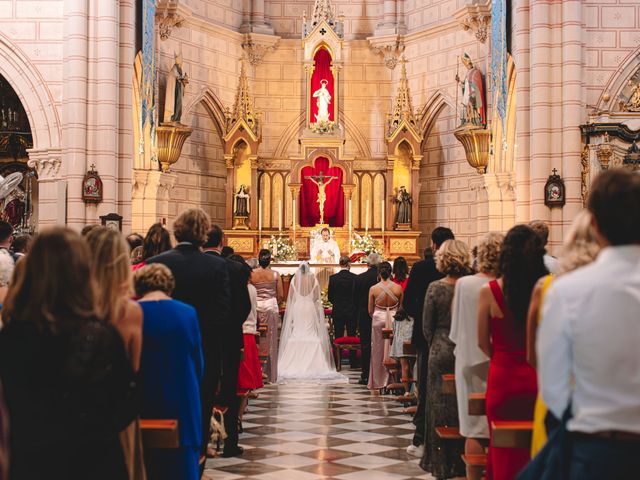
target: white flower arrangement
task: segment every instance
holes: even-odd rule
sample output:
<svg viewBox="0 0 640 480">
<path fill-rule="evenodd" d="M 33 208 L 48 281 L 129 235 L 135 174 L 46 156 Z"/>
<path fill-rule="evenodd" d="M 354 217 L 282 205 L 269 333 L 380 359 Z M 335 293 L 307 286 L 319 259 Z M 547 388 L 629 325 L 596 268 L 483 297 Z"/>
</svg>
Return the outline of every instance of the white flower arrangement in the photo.
<svg viewBox="0 0 640 480">
<path fill-rule="evenodd" d="M 362 253 L 364 254 L 361 258 L 363 262 L 364 256 L 371 254 L 372 253 L 378 253 L 382 257 L 384 252 L 383 248 L 380 243 L 371 236 L 367 234 L 363 235 L 359 235 L 358 233 L 354 232 L 353 237 L 351 240 L 351 246 L 354 253 Z"/>
<path fill-rule="evenodd" d="M 282 235 L 276 236 L 272 235 L 269 241 L 264 244 L 265 248 L 269 249 L 273 256 L 274 260 L 279 261 L 284 261 L 297 260 L 297 252 L 289 237 L 283 237 Z"/>
<path fill-rule="evenodd" d="M 336 122 L 332 121 L 319 121 L 309 125 L 312 132 L 320 134 L 331 133 L 335 130 Z"/>
</svg>

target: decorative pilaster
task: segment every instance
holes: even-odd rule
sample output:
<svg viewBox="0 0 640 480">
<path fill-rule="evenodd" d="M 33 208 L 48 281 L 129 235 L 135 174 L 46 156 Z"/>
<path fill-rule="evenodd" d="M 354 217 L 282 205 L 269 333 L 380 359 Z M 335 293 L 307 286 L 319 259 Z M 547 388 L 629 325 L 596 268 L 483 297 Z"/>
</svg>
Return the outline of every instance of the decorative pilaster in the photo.
<svg viewBox="0 0 640 480">
<path fill-rule="evenodd" d="M 177 174 L 150 170 L 140 170 L 136 169 L 133 173 L 132 206 L 133 213 L 132 224 L 133 231 L 142 232 L 147 230 L 150 225 L 157 222 L 161 222 L 169 217 L 169 211 L 170 193 L 174 186 L 177 179 Z"/>
<path fill-rule="evenodd" d="M 38 183 L 38 228 L 54 225 L 64 225 L 66 222 L 66 183 L 62 178 L 62 149 L 52 149 L 38 150 L 30 149 L 28 152 L 28 166 L 36 171 Z"/>
</svg>

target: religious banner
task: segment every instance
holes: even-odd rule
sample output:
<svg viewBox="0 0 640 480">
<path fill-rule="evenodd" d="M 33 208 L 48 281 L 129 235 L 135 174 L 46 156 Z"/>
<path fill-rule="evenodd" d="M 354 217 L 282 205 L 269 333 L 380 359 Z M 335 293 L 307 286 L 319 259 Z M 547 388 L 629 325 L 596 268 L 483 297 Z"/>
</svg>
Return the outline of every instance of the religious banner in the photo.
<svg viewBox="0 0 640 480">
<path fill-rule="evenodd" d="M 144 130 L 147 123 L 151 126 L 151 140 L 155 142 L 156 114 L 156 90 L 155 33 L 155 0 L 144 0 L 143 5 L 142 48 L 142 62 L 141 97 L 141 113 L 140 117 L 141 123 L 140 127 L 141 137 L 141 151 L 143 148 Z"/>
<path fill-rule="evenodd" d="M 343 171 L 338 167 L 330 167 L 328 158 L 318 157 L 315 161 L 313 166 L 304 167 L 301 172 L 300 213 L 300 224 L 304 227 L 310 227 L 322 223 L 327 224 L 332 227 L 342 227 L 344 223 L 344 208 Z"/>
<path fill-rule="evenodd" d="M 491 30 L 492 32 L 491 46 L 492 66 L 492 91 L 494 103 L 496 107 L 499 119 L 504 133 L 504 128 L 506 116 L 507 94 L 507 66 L 508 62 L 507 47 L 507 13 L 505 0 L 493 0 L 492 5 Z"/>
<path fill-rule="evenodd" d="M 332 57 L 328 50 L 324 48 L 319 48 L 314 57 L 314 70 L 311 78 L 310 114 L 310 124 L 326 124 L 335 120 L 335 109 L 334 76 L 331 68 L 332 64 Z"/>
</svg>

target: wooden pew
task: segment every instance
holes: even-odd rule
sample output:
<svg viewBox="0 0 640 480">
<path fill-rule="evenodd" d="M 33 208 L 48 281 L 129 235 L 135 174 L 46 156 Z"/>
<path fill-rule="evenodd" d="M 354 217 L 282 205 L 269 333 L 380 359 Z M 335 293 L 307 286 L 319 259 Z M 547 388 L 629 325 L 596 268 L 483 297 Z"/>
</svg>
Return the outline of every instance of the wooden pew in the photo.
<svg viewBox="0 0 640 480">
<path fill-rule="evenodd" d="M 486 408 L 485 403 L 486 397 L 486 393 L 482 392 L 483 393 L 470 393 L 468 401 L 468 411 L 469 415 L 480 416 L 486 415 Z"/>
<path fill-rule="evenodd" d="M 492 446 L 499 448 L 530 448 L 533 425 L 532 421 L 496 421 L 491 422 L 490 426 L 492 434 Z"/>
<path fill-rule="evenodd" d="M 179 447 L 179 441 L 178 420 L 172 419 L 141 419 L 140 422 L 143 443 L 146 448 L 158 448 L 171 449 Z"/>
<path fill-rule="evenodd" d="M 460 434 L 458 427 L 449 427 L 444 426 L 440 427 L 435 427 L 436 433 L 439 437 L 445 440 L 458 440 L 465 439 Z"/>
<path fill-rule="evenodd" d="M 383 328 L 382 331 L 382 335 L 383 339 L 392 339 L 393 337 L 393 329 L 389 328 Z"/>
<path fill-rule="evenodd" d="M 416 355 L 417 353 L 415 346 L 409 341 L 405 341 L 403 344 L 403 353 L 406 355 Z"/>
<path fill-rule="evenodd" d="M 463 454 L 462 459 L 465 464 L 467 468 L 467 480 L 481 480 L 483 477 L 485 472 L 487 460 L 487 456 L 484 454 Z"/>
<path fill-rule="evenodd" d="M 443 374 L 442 377 L 442 393 L 449 395 L 456 395 L 455 380 L 455 374 Z"/>
</svg>

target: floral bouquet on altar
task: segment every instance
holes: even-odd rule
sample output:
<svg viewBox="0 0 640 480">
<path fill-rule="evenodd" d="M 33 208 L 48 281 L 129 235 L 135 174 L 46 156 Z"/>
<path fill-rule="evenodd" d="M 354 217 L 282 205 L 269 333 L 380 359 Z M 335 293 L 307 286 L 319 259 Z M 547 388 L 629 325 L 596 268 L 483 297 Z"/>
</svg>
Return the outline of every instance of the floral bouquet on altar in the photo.
<svg viewBox="0 0 640 480">
<path fill-rule="evenodd" d="M 379 242 L 369 235 L 368 234 L 360 235 L 354 232 L 353 237 L 351 240 L 352 253 L 350 259 L 352 262 L 356 260 L 362 262 L 364 257 L 372 253 L 377 253 L 383 258 L 383 249 Z"/>
<path fill-rule="evenodd" d="M 265 243 L 264 247 L 270 250 L 275 261 L 286 261 L 297 260 L 297 253 L 295 248 L 288 237 L 283 237 L 282 235 L 276 236 L 272 235 L 269 241 Z"/>
</svg>

